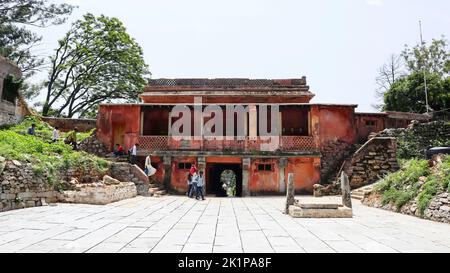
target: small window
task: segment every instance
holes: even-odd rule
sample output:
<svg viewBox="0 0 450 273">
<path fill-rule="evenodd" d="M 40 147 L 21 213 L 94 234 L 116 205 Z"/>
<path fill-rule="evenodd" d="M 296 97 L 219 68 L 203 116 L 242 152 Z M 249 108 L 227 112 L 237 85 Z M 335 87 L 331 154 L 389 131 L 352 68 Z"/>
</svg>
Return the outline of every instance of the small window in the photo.
<svg viewBox="0 0 450 273">
<path fill-rule="evenodd" d="M 258 171 L 266 171 L 270 172 L 274 170 L 273 169 L 272 164 L 258 164 Z"/>
<path fill-rule="evenodd" d="M 178 163 L 178 169 L 182 169 L 189 170 L 191 168 L 192 164 L 190 163 Z"/>
<path fill-rule="evenodd" d="M 366 126 L 376 126 L 376 121 L 372 120 L 366 120 L 365 122 Z"/>
</svg>

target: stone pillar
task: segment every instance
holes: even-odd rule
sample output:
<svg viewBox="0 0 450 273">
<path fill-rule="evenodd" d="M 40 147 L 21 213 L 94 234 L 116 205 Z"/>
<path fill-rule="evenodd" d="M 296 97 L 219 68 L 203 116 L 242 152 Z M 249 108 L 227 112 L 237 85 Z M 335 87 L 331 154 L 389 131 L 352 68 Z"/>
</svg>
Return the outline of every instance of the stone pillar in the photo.
<svg viewBox="0 0 450 273">
<path fill-rule="evenodd" d="M 254 140 L 257 139 L 258 134 L 257 129 L 257 124 L 258 116 L 257 109 L 256 105 L 249 105 L 249 136 L 250 140 Z"/>
<path fill-rule="evenodd" d="M 279 161 L 279 191 L 280 193 L 284 193 L 286 190 L 286 184 L 287 184 L 285 180 L 285 169 L 287 166 L 287 158 L 280 158 Z"/>
<path fill-rule="evenodd" d="M 288 176 L 288 185 L 286 193 L 286 197 L 285 214 L 289 214 L 289 208 L 290 206 L 295 204 L 295 194 L 294 179 L 294 175 L 293 173 L 289 173 Z"/>
<path fill-rule="evenodd" d="M 351 193 L 349 181 L 347 174 L 343 171 L 342 170 L 341 176 L 341 180 L 342 198 L 342 203 L 345 207 L 352 208 L 351 195 Z"/>
<path fill-rule="evenodd" d="M 250 195 L 249 186 L 249 181 L 250 177 L 249 174 L 249 170 L 251 166 L 251 159 L 249 158 L 243 158 L 242 161 L 242 197 L 248 196 Z"/>
<path fill-rule="evenodd" d="M 165 156 L 163 157 L 164 173 L 164 178 L 163 183 L 166 190 L 170 190 L 171 188 L 171 172 L 172 168 L 171 164 L 172 158 L 169 156 Z"/>
</svg>

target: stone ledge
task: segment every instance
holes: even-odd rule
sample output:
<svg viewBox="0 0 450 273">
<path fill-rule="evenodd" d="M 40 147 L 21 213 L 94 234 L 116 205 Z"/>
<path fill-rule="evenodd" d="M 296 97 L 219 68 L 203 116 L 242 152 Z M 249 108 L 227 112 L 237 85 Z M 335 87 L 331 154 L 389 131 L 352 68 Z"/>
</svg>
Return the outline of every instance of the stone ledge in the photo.
<svg viewBox="0 0 450 273">
<path fill-rule="evenodd" d="M 352 218 L 353 216 L 352 209 L 345 207 L 340 207 L 337 209 L 304 209 L 300 207 L 292 205 L 289 208 L 289 215 L 294 218 Z"/>
<path fill-rule="evenodd" d="M 103 187 L 89 187 L 83 188 L 79 191 L 64 191 L 59 197 L 59 202 L 72 203 L 77 203 L 99 205 L 104 205 L 126 199 L 132 198 L 137 196 L 137 190 L 135 184 L 132 182 L 122 182 L 117 185 L 111 185 Z"/>
</svg>

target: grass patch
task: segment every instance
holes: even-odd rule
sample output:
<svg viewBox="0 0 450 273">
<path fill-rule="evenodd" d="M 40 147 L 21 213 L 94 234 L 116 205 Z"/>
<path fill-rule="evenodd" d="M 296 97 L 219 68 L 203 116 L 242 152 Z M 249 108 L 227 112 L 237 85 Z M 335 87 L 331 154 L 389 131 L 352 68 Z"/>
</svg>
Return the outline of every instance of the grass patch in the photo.
<svg viewBox="0 0 450 273">
<path fill-rule="evenodd" d="M 59 182 L 58 177 L 70 168 L 82 170 L 85 175 L 95 170 L 98 173 L 106 173 L 109 167 L 109 162 L 96 156 L 83 152 L 73 151 L 72 147 L 61 141 L 55 143 L 51 143 L 51 134 L 52 128 L 47 124 L 34 117 L 28 117 L 21 124 L 0 130 L 0 155 L 10 160 L 18 160 L 32 163 L 34 173 L 38 175 L 46 176 L 49 184 L 58 187 Z M 36 130 L 37 136 L 26 135 L 26 131 L 33 123 L 36 124 Z M 84 136 L 89 136 L 86 132 Z"/>
<path fill-rule="evenodd" d="M 422 215 L 429 206 L 431 201 L 438 193 L 449 189 L 450 179 L 450 156 L 444 156 L 442 164 L 436 169 L 432 170 L 429 166 L 427 160 L 414 159 L 401 162 L 401 169 L 394 173 L 389 174 L 384 178 L 375 186 L 375 190 L 381 194 L 381 202 L 383 205 L 392 204 L 399 210 L 408 202 L 417 198 L 417 206 Z"/>
</svg>

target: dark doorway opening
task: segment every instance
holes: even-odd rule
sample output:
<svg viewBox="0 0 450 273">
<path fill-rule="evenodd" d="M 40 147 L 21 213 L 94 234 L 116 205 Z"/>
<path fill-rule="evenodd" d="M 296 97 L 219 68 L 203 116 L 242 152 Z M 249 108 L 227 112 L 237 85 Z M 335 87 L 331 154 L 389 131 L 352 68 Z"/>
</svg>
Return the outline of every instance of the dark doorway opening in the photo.
<svg viewBox="0 0 450 273">
<path fill-rule="evenodd" d="M 229 170 L 233 171 L 236 176 L 236 197 L 242 197 L 242 169 L 241 164 L 214 163 L 208 163 L 206 169 L 207 169 L 206 186 L 206 193 L 209 195 L 213 195 L 217 197 L 227 197 L 227 194 L 225 190 L 222 186 L 221 180 L 221 176 L 224 171 Z"/>
</svg>

